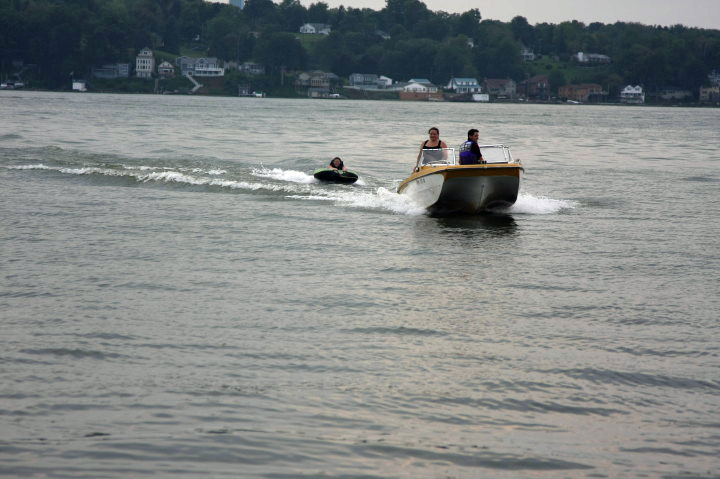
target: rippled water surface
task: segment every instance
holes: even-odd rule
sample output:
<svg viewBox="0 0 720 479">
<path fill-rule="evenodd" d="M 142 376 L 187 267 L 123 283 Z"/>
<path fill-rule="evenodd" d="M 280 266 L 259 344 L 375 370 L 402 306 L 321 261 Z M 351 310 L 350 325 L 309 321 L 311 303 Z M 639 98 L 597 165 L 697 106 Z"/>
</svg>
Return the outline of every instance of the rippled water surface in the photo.
<svg viewBox="0 0 720 479">
<path fill-rule="evenodd" d="M 720 219 L 720 110 L 709 109 L 379 102 L 0 92 L 0 475 L 7 477 L 96 478 L 178 477 L 287 478 L 401 478 L 720 477 L 720 293 L 718 285 Z M 458 146 L 470 126 L 480 129 L 482 143 L 507 143 L 526 168 L 520 200 L 509 210 L 479 217 L 432 218 L 394 190 L 409 172 L 429 126 L 437 126 L 449 146 Z M 353 186 L 319 185 L 309 173 L 338 154 L 362 179 Z"/>
</svg>

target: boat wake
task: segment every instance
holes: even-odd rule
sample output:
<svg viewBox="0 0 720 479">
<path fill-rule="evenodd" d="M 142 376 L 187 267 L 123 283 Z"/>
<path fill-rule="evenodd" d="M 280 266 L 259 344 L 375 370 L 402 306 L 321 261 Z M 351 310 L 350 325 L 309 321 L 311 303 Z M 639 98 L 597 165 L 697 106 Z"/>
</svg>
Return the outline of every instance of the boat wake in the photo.
<svg viewBox="0 0 720 479">
<path fill-rule="evenodd" d="M 409 198 L 405 197 L 383 187 L 379 187 L 373 191 L 351 191 L 345 192 L 341 191 L 325 192 L 321 194 L 299 195 L 291 196 L 294 198 L 305 200 L 318 201 L 331 201 L 341 206 L 351 207 L 350 208 L 383 210 L 398 214 L 412 216 L 419 216 L 425 214 L 426 210 L 412 202 Z"/>
<path fill-rule="evenodd" d="M 277 168 L 268 169 L 264 167 L 251 169 L 251 174 L 257 177 L 303 184 L 319 184 L 320 182 L 311 174 L 295 170 L 285 170 Z M 361 176 L 355 183 L 356 186 L 368 186 Z"/>
<path fill-rule="evenodd" d="M 402 215 L 419 216 L 428 213 L 425 209 L 415 203 L 406 195 L 397 194 L 393 186 L 369 186 L 360 179 L 354 186 L 322 184 L 311 175 L 302 171 L 260 167 L 230 172 L 226 169 L 215 167 L 203 168 L 191 166 L 187 167 L 170 167 L 120 164 L 70 165 L 50 165 L 43 163 L 4 166 L 9 169 L 20 170 L 41 170 L 52 171 L 67 175 L 80 175 L 125 178 L 141 184 L 152 184 L 197 187 L 255 193 L 280 194 L 289 199 L 296 200 L 328 202 L 350 208 L 376 210 Z M 551 214 L 576 207 L 575 202 L 521 194 L 516 203 L 503 213 L 537 215 Z"/>
<path fill-rule="evenodd" d="M 285 170 L 277 168 L 268 169 L 264 167 L 259 168 L 255 168 L 251 170 L 251 175 L 261 178 L 267 178 L 280 181 L 284 181 L 303 184 L 307 184 L 320 183 L 312 175 L 304 172 L 293 170 Z"/>
<path fill-rule="evenodd" d="M 541 196 L 535 196 L 525 193 L 520 193 L 515 204 L 511 207 L 507 209 L 507 213 L 516 214 L 541 215 L 554 214 L 566 210 L 574 209 L 577 205 L 576 202 L 568 200 L 558 200 Z"/>
<path fill-rule="evenodd" d="M 425 211 L 406 198 L 385 187 L 369 187 L 359 180 L 354 186 L 322 184 L 311 175 L 297 170 L 269 169 L 263 167 L 233 172 L 218 168 L 176 167 L 162 167 L 139 165 L 54 166 L 42 163 L 9 166 L 5 168 L 17 170 L 39 170 L 52 171 L 67 175 L 80 175 L 125 178 L 141 184 L 153 184 L 177 186 L 206 187 L 227 190 L 273 194 L 283 194 L 287 199 L 331 202 L 350 208 L 379 210 L 404 215 L 422 215 Z"/>
</svg>

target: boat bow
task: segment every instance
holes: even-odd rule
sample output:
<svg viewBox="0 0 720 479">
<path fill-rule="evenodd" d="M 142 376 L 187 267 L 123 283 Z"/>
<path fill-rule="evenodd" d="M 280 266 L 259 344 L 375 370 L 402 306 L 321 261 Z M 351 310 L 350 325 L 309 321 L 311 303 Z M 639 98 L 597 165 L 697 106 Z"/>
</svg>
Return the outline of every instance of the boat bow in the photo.
<svg viewBox="0 0 720 479">
<path fill-rule="evenodd" d="M 468 165 L 460 165 L 456 163 L 453 149 L 447 149 L 440 158 L 435 151 L 432 158 L 421 160 L 421 166 L 408 177 L 399 184 L 398 193 L 408 195 L 418 204 L 434 214 L 450 214 L 455 213 L 476 214 L 491 209 L 509 207 L 517 200 L 523 168 L 521 162 L 513 160 L 508 147 L 501 145 L 482 145 L 483 157 L 488 159 L 488 163 Z"/>
</svg>

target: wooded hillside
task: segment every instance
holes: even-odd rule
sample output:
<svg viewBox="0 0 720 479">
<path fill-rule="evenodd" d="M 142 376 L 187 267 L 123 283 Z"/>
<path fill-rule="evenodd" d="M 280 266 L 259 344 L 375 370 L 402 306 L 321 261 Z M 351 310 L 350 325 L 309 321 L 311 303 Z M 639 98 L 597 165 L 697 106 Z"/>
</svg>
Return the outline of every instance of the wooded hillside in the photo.
<svg viewBox="0 0 720 479">
<path fill-rule="evenodd" d="M 641 84 L 649 91 L 672 86 L 694 91 L 707 82 L 708 72 L 720 68 L 720 31 L 680 26 L 663 27 L 629 23 L 612 24 L 571 22 L 531 25 L 520 15 L 508 23 L 483 19 L 477 8 L 458 14 L 430 10 L 420 0 L 388 0 L 383 10 L 329 7 L 321 1 L 306 8 L 298 1 L 248 0 L 244 9 L 200 0 L 0 0 L 0 74 L 3 79 L 12 74 L 19 61 L 36 66 L 31 73 L 37 87 L 56 88 L 66 84 L 71 72 L 87 72 L 90 67 L 110 62 L 133 62 L 139 49 L 146 46 L 173 55 L 211 56 L 239 62 L 251 60 L 267 65 L 272 71 L 300 69 L 322 69 L 346 78 L 352 72 L 383 74 L 399 81 L 422 76 L 442 85 L 452 76 L 487 78 L 511 78 L 518 82 L 537 74 L 549 75 L 553 88 L 565 83 L 596 82 L 613 91 L 625 84 Z M 612 60 L 608 65 L 576 69 L 568 60 L 579 51 L 608 55 Z M 329 24 L 332 28 L 330 35 L 300 35 L 298 27 L 308 22 Z M 524 63 L 520 48 L 525 47 L 545 60 Z"/>
</svg>

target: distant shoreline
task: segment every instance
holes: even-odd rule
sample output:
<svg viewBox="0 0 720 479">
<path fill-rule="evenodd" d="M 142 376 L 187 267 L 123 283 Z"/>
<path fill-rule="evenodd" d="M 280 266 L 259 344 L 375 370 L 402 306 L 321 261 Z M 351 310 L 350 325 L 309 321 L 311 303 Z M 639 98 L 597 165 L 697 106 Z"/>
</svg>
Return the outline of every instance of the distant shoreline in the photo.
<svg viewBox="0 0 720 479">
<path fill-rule="evenodd" d="M 383 101 L 407 103 L 431 103 L 426 100 L 402 100 L 398 98 L 374 98 L 370 96 L 363 98 L 352 98 L 344 96 L 340 98 L 318 98 L 291 96 L 266 96 L 262 98 L 236 95 L 206 94 L 164 93 L 132 92 L 102 90 L 104 91 L 95 91 L 89 90 L 84 92 L 67 90 L 54 90 L 30 88 L 21 88 L 19 89 L 0 89 L 0 92 L 24 92 L 55 93 L 82 94 L 144 95 L 153 96 L 183 96 L 217 98 L 251 98 L 259 100 L 274 99 L 309 100 L 346 101 Z M 581 107 L 585 106 L 634 107 L 696 108 L 720 108 L 720 103 L 655 103 L 631 104 L 616 102 L 591 103 L 587 102 L 570 102 L 558 100 L 513 100 L 507 99 L 493 100 L 486 102 L 464 101 L 443 99 L 434 101 L 432 103 L 450 104 L 454 103 L 463 104 L 517 104 L 540 105 L 556 105 Z"/>
</svg>

